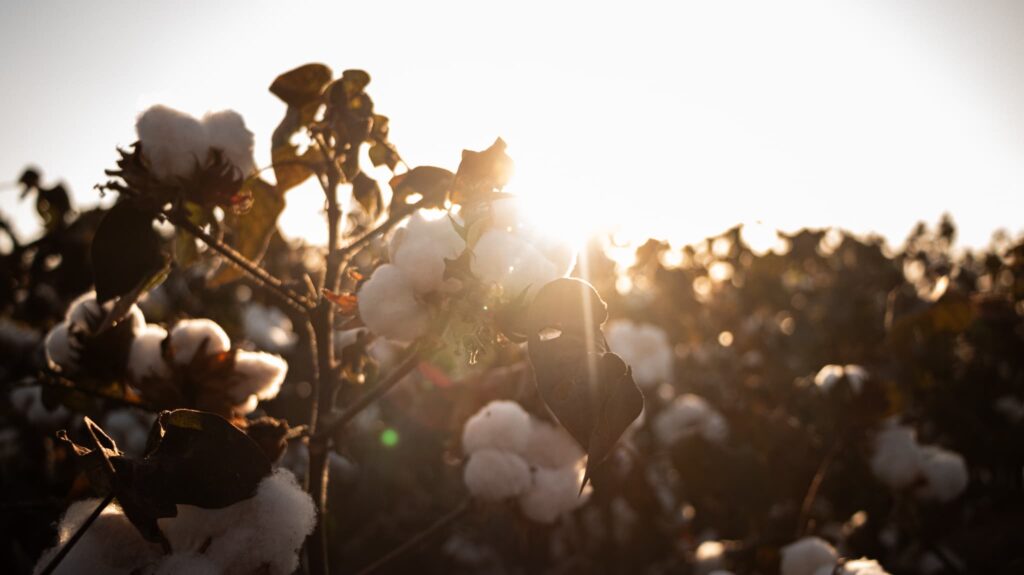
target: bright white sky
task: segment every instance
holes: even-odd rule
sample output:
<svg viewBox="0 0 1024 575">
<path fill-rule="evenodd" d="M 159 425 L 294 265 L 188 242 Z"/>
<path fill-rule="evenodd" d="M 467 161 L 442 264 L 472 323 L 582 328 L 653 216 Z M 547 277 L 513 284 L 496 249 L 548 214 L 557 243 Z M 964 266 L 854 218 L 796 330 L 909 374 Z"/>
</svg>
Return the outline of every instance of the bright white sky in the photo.
<svg viewBox="0 0 1024 575">
<path fill-rule="evenodd" d="M 550 220 L 577 230 L 616 225 L 632 236 L 652 235 L 689 243 L 743 221 L 759 220 L 784 229 L 828 225 L 882 233 L 898 244 L 918 219 L 934 221 L 946 210 L 960 223 L 962 243 L 981 247 L 994 229 L 1024 230 L 1024 3 L 1011 1 L 871 0 L 784 2 L 465 2 L 133 1 L 99 2 L 37 0 L 0 3 L 0 182 L 14 179 L 29 162 L 70 184 L 79 203 L 96 201 L 92 187 L 115 162 L 115 146 L 131 144 L 135 114 L 157 101 L 195 113 L 228 107 L 240 110 L 257 137 L 257 161 L 269 160 L 269 137 L 284 109 L 266 89 L 276 74 L 308 61 L 322 61 L 336 70 L 363 67 L 374 77 L 370 90 L 380 112 L 392 117 L 392 138 L 411 165 L 433 164 L 455 169 L 463 148 L 481 149 L 502 135 L 517 163 L 516 191 L 547 206 Z M 319 240 L 319 191 L 298 189 L 289 194 L 284 230 Z M 26 232 L 35 228 L 34 210 L 11 191 L 0 191 L 0 208 Z"/>
</svg>

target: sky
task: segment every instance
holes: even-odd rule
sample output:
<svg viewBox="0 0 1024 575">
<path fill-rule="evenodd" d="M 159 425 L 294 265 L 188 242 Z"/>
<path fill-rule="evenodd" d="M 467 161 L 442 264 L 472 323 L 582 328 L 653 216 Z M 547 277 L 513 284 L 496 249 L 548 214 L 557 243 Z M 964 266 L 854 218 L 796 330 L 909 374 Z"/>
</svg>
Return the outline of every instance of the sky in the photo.
<svg viewBox="0 0 1024 575">
<path fill-rule="evenodd" d="M 545 225 L 578 234 L 612 228 L 629 240 L 652 236 L 685 244 L 746 221 L 782 228 L 839 226 L 858 233 L 879 233 L 898 245 L 918 220 L 935 221 L 946 211 L 959 223 L 961 245 L 983 247 L 995 229 L 1024 232 L 1024 12 L 1023 2 L 922 0 L 569 2 L 395 1 L 356 2 L 12 0 L 0 3 L 0 209 L 26 235 L 39 226 L 30 201 L 19 202 L 12 183 L 27 163 L 41 167 L 48 181 L 66 181 L 80 206 L 98 201 L 93 187 L 116 160 L 116 148 L 134 142 L 134 117 L 152 103 L 164 103 L 195 114 L 226 108 L 239 110 L 256 136 L 257 163 L 269 162 L 269 137 L 285 108 L 266 88 L 277 74 L 310 61 L 324 62 L 336 71 L 362 67 L 374 78 L 368 89 L 379 112 L 391 117 L 391 138 L 409 164 L 456 168 L 463 148 L 482 149 L 501 136 L 518 166 L 512 189 L 524 197 Z M 281 225 L 286 234 L 322 240 L 321 193 L 312 184 L 291 191 Z"/>
</svg>

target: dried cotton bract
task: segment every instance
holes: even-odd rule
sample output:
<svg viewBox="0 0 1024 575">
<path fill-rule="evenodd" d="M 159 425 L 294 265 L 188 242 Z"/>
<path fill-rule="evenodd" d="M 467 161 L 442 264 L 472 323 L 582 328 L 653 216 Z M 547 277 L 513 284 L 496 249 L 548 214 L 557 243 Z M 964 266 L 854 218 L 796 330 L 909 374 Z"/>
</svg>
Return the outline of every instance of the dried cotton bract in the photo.
<svg viewBox="0 0 1024 575">
<path fill-rule="evenodd" d="M 642 388 L 672 381 L 674 356 L 672 347 L 668 337 L 664 330 L 651 324 L 638 324 L 628 320 L 616 320 L 606 325 L 605 334 L 611 351 L 621 356 L 626 363 L 630 365 L 634 379 Z"/>
</svg>

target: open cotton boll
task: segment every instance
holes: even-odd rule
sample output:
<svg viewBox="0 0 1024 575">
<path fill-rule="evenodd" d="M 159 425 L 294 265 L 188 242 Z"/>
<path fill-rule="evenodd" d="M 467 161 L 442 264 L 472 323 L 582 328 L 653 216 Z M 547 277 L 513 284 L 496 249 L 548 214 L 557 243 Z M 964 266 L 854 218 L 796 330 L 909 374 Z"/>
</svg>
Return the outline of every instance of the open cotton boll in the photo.
<svg viewBox="0 0 1024 575">
<path fill-rule="evenodd" d="M 251 341 L 260 349 L 275 353 L 280 353 L 292 350 L 299 337 L 293 330 L 293 325 L 289 317 L 277 307 L 267 306 L 257 303 L 253 303 L 245 307 L 243 314 L 243 327 L 246 338 Z"/>
<path fill-rule="evenodd" d="M 728 434 L 728 427 L 725 419 L 702 398 L 693 394 L 684 394 L 675 398 L 654 420 L 652 429 L 656 438 L 665 445 L 672 445 L 685 438 L 699 436 L 710 442 L 719 442 L 724 441 Z"/>
<path fill-rule="evenodd" d="M 891 425 L 879 431 L 875 436 L 874 449 L 870 464 L 873 474 L 881 481 L 893 489 L 902 489 L 911 485 L 919 478 L 922 465 L 922 455 L 913 429 L 905 426 Z"/>
<path fill-rule="evenodd" d="M 198 551 L 207 545 L 204 555 L 225 575 L 241 575 L 264 571 L 272 575 L 288 575 L 298 568 L 298 552 L 305 538 L 315 526 L 315 509 L 311 498 L 298 485 L 293 475 L 286 469 L 279 468 L 261 481 L 254 496 L 222 509 L 207 509 L 179 504 L 177 517 L 160 519 L 158 523 L 176 552 Z"/>
<path fill-rule="evenodd" d="M 263 352 L 253 352 L 241 350 L 236 354 L 234 369 L 234 387 L 232 391 L 242 397 L 254 395 L 261 400 L 273 399 L 278 393 L 287 373 L 288 365 L 281 357 Z"/>
<path fill-rule="evenodd" d="M 446 213 L 432 219 L 425 216 L 421 209 L 411 217 L 403 232 L 395 240 L 397 244 L 392 257 L 392 263 L 402 269 L 409 281 L 417 292 L 426 293 L 439 290 L 444 283 L 445 259 L 456 259 L 465 250 L 465 242 L 455 229 Z"/>
<path fill-rule="evenodd" d="M 62 405 L 53 410 L 49 410 L 44 404 L 42 398 L 42 388 L 36 384 L 35 386 L 19 387 L 10 391 L 9 399 L 14 409 L 25 415 L 26 419 L 34 425 L 48 428 L 57 426 L 67 421 L 71 413 Z"/>
<path fill-rule="evenodd" d="M 473 248 L 473 253 L 470 263 L 471 272 L 481 281 L 500 285 L 504 298 L 514 298 L 529 288 L 531 293 L 535 293 L 545 284 L 560 277 L 555 265 L 533 246 L 520 237 L 501 229 L 491 229 L 484 233 Z"/>
<path fill-rule="evenodd" d="M 562 427 L 531 417 L 529 435 L 524 455 L 525 459 L 532 465 L 553 468 L 557 468 L 575 465 L 586 455 L 568 432 Z"/>
<path fill-rule="evenodd" d="M 143 112 L 136 121 L 136 131 L 142 147 L 142 154 L 148 165 L 150 172 L 159 179 L 186 178 L 192 175 L 198 167 L 205 165 L 208 159 L 209 145 L 207 131 L 198 120 L 187 114 L 163 105 L 155 105 Z"/>
<path fill-rule="evenodd" d="M 216 112 L 207 113 L 202 119 L 202 124 L 206 131 L 208 147 L 220 150 L 225 160 L 237 169 L 242 178 L 248 177 L 255 172 L 255 162 L 253 157 L 254 139 L 253 133 L 247 129 L 243 117 L 237 112 L 230 109 Z"/>
<path fill-rule="evenodd" d="M 71 340 L 67 323 L 60 323 L 52 329 L 46 336 L 44 345 L 47 361 L 51 369 L 58 371 L 73 371 L 78 368 L 77 361 L 77 355 L 72 348 Z"/>
<path fill-rule="evenodd" d="M 471 495 L 485 501 L 498 501 L 517 496 L 526 491 L 531 486 L 531 472 L 526 462 L 517 454 L 495 449 L 482 449 L 472 453 L 464 468 L 463 479 Z"/>
<path fill-rule="evenodd" d="M 156 378 L 165 379 L 170 377 L 171 369 L 164 359 L 162 346 L 168 335 L 167 331 L 160 326 L 151 324 L 142 329 L 136 336 L 131 345 L 127 368 L 129 376 L 136 382 L 140 382 L 148 378 Z"/>
<path fill-rule="evenodd" d="M 169 344 L 174 364 L 186 365 L 192 362 L 196 354 L 206 341 L 204 351 L 207 356 L 227 352 L 231 346 L 229 337 L 223 329 L 214 321 L 207 319 L 186 319 L 177 323 L 170 332 Z"/>
<path fill-rule="evenodd" d="M 150 431 L 156 418 L 155 415 L 131 408 L 123 408 L 110 411 L 103 419 L 103 429 L 114 441 L 119 449 L 135 457 L 140 457 L 144 454 Z"/>
<path fill-rule="evenodd" d="M 158 559 L 162 554 L 159 545 L 146 542 L 117 505 L 111 504 L 106 507 L 54 571 L 55 575 L 74 575 L 84 573 L 107 573 L 128 575 Z M 89 499 L 73 503 L 64 514 L 58 526 L 58 542 L 56 546 L 44 552 L 35 566 L 34 573 L 38 575 L 76 532 L 99 504 L 100 499 Z"/>
<path fill-rule="evenodd" d="M 650 387 L 657 384 L 671 381 L 673 368 L 674 356 L 672 346 L 664 330 L 651 324 L 636 324 L 628 320 L 616 320 L 609 323 L 605 330 L 605 335 L 611 350 L 622 357 L 625 362 L 630 365 L 634 379 L 640 387 Z"/>
<path fill-rule="evenodd" d="M 695 572 L 699 575 L 709 574 L 720 569 L 724 563 L 725 545 L 719 541 L 704 541 L 696 548 L 695 555 L 696 567 Z"/>
<path fill-rule="evenodd" d="M 590 491 L 586 490 L 580 495 L 581 476 L 580 469 L 574 465 L 556 469 L 540 467 L 532 469 L 530 486 L 519 498 L 520 509 L 530 520 L 547 524 L 553 523 L 557 518 L 582 506 L 589 498 Z"/>
<path fill-rule="evenodd" d="M 781 548 L 780 575 L 817 575 L 818 570 L 824 567 L 834 567 L 838 558 L 836 550 L 827 542 L 817 537 L 806 537 Z"/>
<path fill-rule="evenodd" d="M 391 264 L 386 264 L 377 268 L 369 280 L 362 285 L 357 294 L 359 313 L 366 326 L 375 334 L 399 341 L 412 341 L 426 332 L 429 322 L 429 311 L 425 304 L 417 299 L 414 288 L 400 268 Z"/>
<path fill-rule="evenodd" d="M 925 484 L 915 491 L 915 495 L 920 498 L 948 502 L 959 496 L 966 488 L 968 484 L 968 471 L 963 457 L 956 453 L 933 445 L 920 448 L 922 462 L 921 471 L 925 479 Z"/>
<path fill-rule="evenodd" d="M 86 292 L 74 300 L 69 307 L 65 317 L 65 322 L 73 332 L 79 332 L 89 334 L 101 324 L 109 311 L 113 308 L 113 303 L 109 302 L 102 306 L 97 302 L 95 292 Z M 140 308 L 134 304 L 130 307 L 126 317 L 119 323 L 130 322 L 132 331 L 135 334 L 145 326 L 145 318 Z"/>
<path fill-rule="evenodd" d="M 193 552 L 186 552 L 182 553 L 173 553 L 164 557 L 155 565 L 151 575 L 219 575 L 223 572 L 214 562 L 204 555 Z"/>
<path fill-rule="evenodd" d="M 831 364 L 821 368 L 814 378 L 814 382 L 817 387 L 823 391 L 828 392 L 832 390 L 844 376 L 854 393 L 861 393 L 865 382 L 868 378 L 868 373 L 866 369 L 858 365 L 850 364 L 843 366 Z"/>
<path fill-rule="evenodd" d="M 530 415 L 515 401 L 497 400 L 489 403 L 466 421 L 463 428 L 462 443 L 464 453 L 470 454 L 483 449 L 497 449 L 520 453 L 526 449 L 531 431 Z"/>
</svg>

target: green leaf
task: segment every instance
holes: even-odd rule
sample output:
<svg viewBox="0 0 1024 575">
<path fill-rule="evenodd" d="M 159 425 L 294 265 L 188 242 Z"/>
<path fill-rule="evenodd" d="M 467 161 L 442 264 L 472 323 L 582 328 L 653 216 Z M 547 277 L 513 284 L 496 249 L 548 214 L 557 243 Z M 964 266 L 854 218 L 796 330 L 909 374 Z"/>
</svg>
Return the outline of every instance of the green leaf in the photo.
<svg viewBox="0 0 1024 575">
<path fill-rule="evenodd" d="M 153 214 L 139 210 L 129 202 L 122 201 L 118 203 L 105 215 L 96 232 L 91 248 L 91 256 L 98 303 L 104 303 L 116 297 L 139 291 L 165 272 L 169 264 L 169 256 L 163 251 L 161 237 L 153 228 Z"/>
<path fill-rule="evenodd" d="M 276 187 L 261 179 L 253 179 L 249 184 L 253 198 L 253 207 L 245 214 L 228 213 L 225 218 L 225 225 L 232 230 L 230 245 L 237 251 L 250 260 L 258 263 L 262 258 L 277 227 L 277 221 L 285 206 L 285 198 Z M 224 263 L 209 281 L 209 285 L 213 287 L 232 282 L 242 277 L 242 272 L 234 266 Z"/>
</svg>

